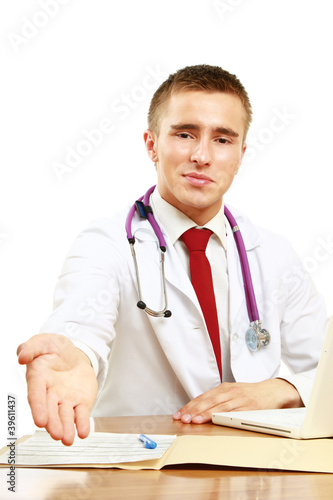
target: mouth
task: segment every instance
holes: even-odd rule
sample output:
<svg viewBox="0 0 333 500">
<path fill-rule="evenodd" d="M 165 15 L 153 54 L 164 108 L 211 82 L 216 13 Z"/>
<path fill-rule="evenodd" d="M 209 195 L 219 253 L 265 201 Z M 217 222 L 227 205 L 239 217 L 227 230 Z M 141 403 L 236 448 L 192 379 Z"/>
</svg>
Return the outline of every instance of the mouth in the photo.
<svg viewBox="0 0 333 500">
<path fill-rule="evenodd" d="M 194 186 L 205 186 L 213 182 L 213 180 L 209 177 L 205 175 L 196 173 L 197 172 L 189 172 L 191 173 L 184 174 L 185 179 L 191 184 Z"/>
</svg>

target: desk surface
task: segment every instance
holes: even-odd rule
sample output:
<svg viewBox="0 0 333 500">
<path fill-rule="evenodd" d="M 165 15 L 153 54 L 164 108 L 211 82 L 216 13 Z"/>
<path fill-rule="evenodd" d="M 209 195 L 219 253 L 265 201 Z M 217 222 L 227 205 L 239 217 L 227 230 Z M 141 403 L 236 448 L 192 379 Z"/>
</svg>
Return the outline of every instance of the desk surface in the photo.
<svg viewBox="0 0 333 500">
<path fill-rule="evenodd" d="M 329 499 L 333 499 L 333 474 L 326 474 L 291 472 L 279 472 L 199 465 L 170 466 L 159 471 L 144 470 L 133 471 L 110 469 L 16 469 L 16 494 L 7 491 L 6 478 L 7 469 L 0 469 L 0 498 L 3 500 L 16 498 L 22 500 L 86 500 L 123 499 L 152 500 L 178 498 L 196 500 L 238 500 Z M 184 424 L 173 421 L 171 416 L 144 416 L 140 417 L 95 418 L 95 431 L 118 432 L 176 434 L 180 435 L 189 433 L 211 435 L 249 435 L 248 431 L 241 431 L 208 424 L 202 425 Z"/>
</svg>

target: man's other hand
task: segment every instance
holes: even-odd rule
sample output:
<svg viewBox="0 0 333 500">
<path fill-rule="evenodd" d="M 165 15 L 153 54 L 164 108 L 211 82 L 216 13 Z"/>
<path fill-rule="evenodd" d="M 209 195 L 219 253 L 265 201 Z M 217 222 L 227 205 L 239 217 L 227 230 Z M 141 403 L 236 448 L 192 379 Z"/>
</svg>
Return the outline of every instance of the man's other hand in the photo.
<svg viewBox="0 0 333 500">
<path fill-rule="evenodd" d="M 210 422 L 212 418 L 212 413 L 219 412 L 268 409 L 290 407 L 302 407 L 303 403 L 299 394 L 295 387 L 285 380 L 276 378 L 256 383 L 223 383 L 211 390 L 202 394 L 191 401 L 172 416 L 176 420 L 180 420 L 184 423 L 196 423 L 198 424 Z"/>
</svg>

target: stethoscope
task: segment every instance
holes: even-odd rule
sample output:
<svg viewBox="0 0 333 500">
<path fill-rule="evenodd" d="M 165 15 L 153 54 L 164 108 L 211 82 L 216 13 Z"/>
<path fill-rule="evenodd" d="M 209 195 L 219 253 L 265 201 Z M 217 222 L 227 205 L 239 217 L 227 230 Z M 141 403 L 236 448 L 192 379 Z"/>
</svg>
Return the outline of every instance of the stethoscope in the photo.
<svg viewBox="0 0 333 500">
<path fill-rule="evenodd" d="M 152 186 L 147 192 L 134 203 L 129 212 L 125 224 L 127 238 L 129 242 L 134 263 L 137 285 L 138 298 L 137 307 L 143 310 L 148 314 L 154 317 L 170 317 L 172 313 L 168 308 L 166 285 L 165 278 L 164 263 L 166 248 L 166 243 L 163 235 L 153 215 L 152 209 L 149 205 L 149 198 L 156 186 Z M 164 299 L 164 308 L 160 311 L 155 311 L 149 308 L 142 299 L 142 292 L 138 266 L 134 247 L 135 239 L 130 228 L 136 211 L 141 218 L 148 220 L 159 242 L 161 262 L 161 282 Z M 250 322 L 250 326 L 245 335 L 245 340 L 248 347 L 251 351 L 255 351 L 263 346 L 267 346 L 270 342 L 271 337 L 267 330 L 261 328 L 262 322 L 259 317 L 248 260 L 244 243 L 240 230 L 235 219 L 228 208 L 224 205 L 224 213 L 232 229 L 240 261 L 245 293 L 248 314 Z"/>
</svg>

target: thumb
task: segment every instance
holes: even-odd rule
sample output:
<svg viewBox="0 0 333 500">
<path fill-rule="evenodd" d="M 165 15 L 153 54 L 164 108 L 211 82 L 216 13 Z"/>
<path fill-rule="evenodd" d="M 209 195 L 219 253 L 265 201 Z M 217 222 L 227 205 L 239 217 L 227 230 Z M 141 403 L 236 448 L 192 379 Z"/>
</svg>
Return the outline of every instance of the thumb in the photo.
<svg viewBox="0 0 333 500">
<path fill-rule="evenodd" d="M 19 364 L 27 364 L 31 362 L 34 358 L 43 353 L 38 351 L 41 351 L 37 349 L 32 346 L 29 342 L 29 341 L 22 344 L 17 348 L 17 352 L 18 360 Z"/>
<path fill-rule="evenodd" d="M 39 334 L 32 337 L 27 341 L 23 343 L 18 346 L 17 351 L 18 360 L 19 364 L 26 364 L 31 362 L 35 358 L 41 355 L 46 354 L 53 353 L 60 349 L 57 342 L 58 338 L 52 338 L 55 337 L 62 337 L 59 335 Z"/>
</svg>

